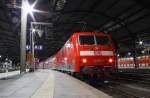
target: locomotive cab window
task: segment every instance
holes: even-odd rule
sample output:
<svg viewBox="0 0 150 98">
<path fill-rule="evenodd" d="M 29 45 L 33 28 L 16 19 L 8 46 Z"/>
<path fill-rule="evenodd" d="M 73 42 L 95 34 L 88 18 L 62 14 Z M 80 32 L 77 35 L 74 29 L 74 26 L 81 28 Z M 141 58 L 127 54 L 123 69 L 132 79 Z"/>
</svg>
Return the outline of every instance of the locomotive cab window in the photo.
<svg viewBox="0 0 150 98">
<path fill-rule="evenodd" d="M 80 45 L 94 45 L 95 43 L 94 39 L 94 35 L 80 35 L 79 38 Z"/>
<path fill-rule="evenodd" d="M 106 36 L 96 36 L 96 39 L 97 45 L 102 45 L 107 46 L 111 44 L 111 43 L 108 37 Z"/>
</svg>

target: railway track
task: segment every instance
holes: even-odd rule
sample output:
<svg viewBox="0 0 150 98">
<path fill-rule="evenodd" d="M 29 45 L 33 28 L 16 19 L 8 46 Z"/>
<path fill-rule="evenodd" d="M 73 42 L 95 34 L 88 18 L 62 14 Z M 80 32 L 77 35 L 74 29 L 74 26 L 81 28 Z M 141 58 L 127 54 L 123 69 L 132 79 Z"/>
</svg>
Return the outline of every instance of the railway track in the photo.
<svg viewBox="0 0 150 98">
<path fill-rule="evenodd" d="M 146 75 L 138 76 L 133 75 L 135 76 L 130 75 L 132 76 L 127 76 L 123 75 L 116 78 L 118 79 L 114 80 L 120 82 L 125 83 L 129 83 L 134 84 L 132 83 L 139 85 L 141 85 L 145 87 L 149 87 L 150 90 L 150 76 L 146 76 L 148 75 L 144 76 Z"/>
<path fill-rule="evenodd" d="M 121 89 L 116 86 L 108 85 L 106 85 L 102 87 L 98 87 L 98 89 L 114 97 L 115 98 L 139 98 L 141 97 L 137 96 L 134 94 L 130 92 L 125 91 Z"/>
<path fill-rule="evenodd" d="M 134 78 L 130 77 L 131 78 L 127 77 L 120 77 L 117 79 L 113 79 L 111 80 L 107 83 L 101 83 L 102 81 L 97 79 L 91 78 L 84 78 L 80 76 L 79 77 L 75 77 L 75 78 L 79 78 L 78 79 L 87 83 L 104 92 L 109 95 L 115 98 L 150 98 L 150 83 L 149 79 L 145 77 L 143 78 L 137 78 L 139 77 Z"/>
<path fill-rule="evenodd" d="M 131 84 L 126 84 L 114 81 L 110 81 L 109 83 L 101 85 L 102 86 L 95 86 L 96 88 L 114 97 L 115 98 L 150 98 L 150 93 L 149 89 L 148 89 L 137 87 Z"/>
<path fill-rule="evenodd" d="M 137 81 L 142 81 L 140 82 L 145 81 L 150 82 L 150 74 L 144 74 L 140 73 L 142 74 L 136 73 L 118 73 L 116 74 L 112 74 L 113 77 L 117 77 L 121 79 L 122 79 L 126 80 L 124 79 L 128 80 Z"/>
<path fill-rule="evenodd" d="M 148 80 L 147 82 L 145 81 L 139 81 L 132 79 L 126 79 L 116 80 L 112 80 L 107 83 L 98 83 L 102 81 L 93 81 L 94 79 L 89 80 L 89 78 L 87 79 L 79 79 L 89 84 L 102 91 L 109 95 L 113 96 L 115 98 L 150 98 L 150 85 L 148 90 L 148 88 L 146 88 L 149 84 Z M 138 86 L 133 84 L 137 84 L 137 83 L 141 85 L 142 84 L 144 85 L 140 86 Z"/>
</svg>

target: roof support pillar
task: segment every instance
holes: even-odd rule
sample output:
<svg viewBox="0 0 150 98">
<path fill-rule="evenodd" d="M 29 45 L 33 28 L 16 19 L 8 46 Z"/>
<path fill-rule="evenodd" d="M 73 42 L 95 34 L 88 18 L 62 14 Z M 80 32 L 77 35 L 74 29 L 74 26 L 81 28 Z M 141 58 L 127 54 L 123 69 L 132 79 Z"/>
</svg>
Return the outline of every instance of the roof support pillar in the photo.
<svg viewBox="0 0 150 98">
<path fill-rule="evenodd" d="M 135 68 L 138 68 L 137 57 L 136 42 L 136 38 L 134 36 L 133 41 L 133 58 L 135 66 Z"/>
<path fill-rule="evenodd" d="M 20 53 L 21 51 L 20 55 L 21 53 L 20 58 L 20 72 L 21 74 L 26 72 L 26 34 L 27 20 L 27 12 L 26 14 L 23 8 L 21 10 L 21 28 L 20 43 Z M 22 0 L 22 6 L 24 6 L 26 4 L 27 0 Z"/>
</svg>

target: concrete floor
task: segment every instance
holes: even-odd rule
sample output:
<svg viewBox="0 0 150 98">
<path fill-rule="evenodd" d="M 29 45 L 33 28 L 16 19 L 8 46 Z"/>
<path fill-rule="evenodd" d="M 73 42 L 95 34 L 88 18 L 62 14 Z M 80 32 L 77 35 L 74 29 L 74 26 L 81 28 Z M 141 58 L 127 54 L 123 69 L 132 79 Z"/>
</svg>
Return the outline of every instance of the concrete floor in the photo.
<svg viewBox="0 0 150 98">
<path fill-rule="evenodd" d="M 81 81 L 74 78 L 70 76 L 56 71 L 48 70 L 39 70 L 33 73 L 28 73 L 24 75 L 6 79 L 1 79 L 0 82 L 0 98 L 112 98 L 112 97 L 90 86 L 85 83 L 81 82 Z"/>
</svg>

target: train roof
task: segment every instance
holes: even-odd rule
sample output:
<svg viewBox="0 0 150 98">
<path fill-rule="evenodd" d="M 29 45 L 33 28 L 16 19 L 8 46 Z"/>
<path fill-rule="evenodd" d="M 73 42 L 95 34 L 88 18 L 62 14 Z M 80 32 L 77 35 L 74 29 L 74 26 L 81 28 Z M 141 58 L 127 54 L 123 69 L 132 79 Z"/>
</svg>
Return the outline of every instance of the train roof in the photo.
<svg viewBox="0 0 150 98">
<path fill-rule="evenodd" d="M 74 32 L 74 34 L 93 34 L 104 35 L 109 36 L 111 35 L 101 32 L 89 32 L 85 31 L 87 32 Z"/>
</svg>

